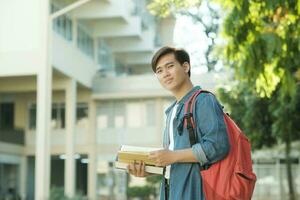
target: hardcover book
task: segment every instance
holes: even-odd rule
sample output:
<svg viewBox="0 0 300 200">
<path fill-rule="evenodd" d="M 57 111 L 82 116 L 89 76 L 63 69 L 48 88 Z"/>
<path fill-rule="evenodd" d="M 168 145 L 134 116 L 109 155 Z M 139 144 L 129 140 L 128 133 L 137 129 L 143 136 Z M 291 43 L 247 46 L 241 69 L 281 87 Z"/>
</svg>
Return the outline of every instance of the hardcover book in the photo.
<svg viewBox="0 0 300 200">
<path fill-rule="evenodd" d="M 151 151 L 155 151 L 163 148 L 143 147 L 123 145 L 122 145 L 117 155 L 117 160 L 115 163 L 115 168 L 122 169 L 126 170 L 129 163 L 133 163 L 137 162 L 142 161 L 145 163 L 145 171 L 149 173 L 158 174 L 163 174 L 163 167 L 159 167 L 155 166 L 155 163 L 150 159 L 148 157 Z"/>
</svg>

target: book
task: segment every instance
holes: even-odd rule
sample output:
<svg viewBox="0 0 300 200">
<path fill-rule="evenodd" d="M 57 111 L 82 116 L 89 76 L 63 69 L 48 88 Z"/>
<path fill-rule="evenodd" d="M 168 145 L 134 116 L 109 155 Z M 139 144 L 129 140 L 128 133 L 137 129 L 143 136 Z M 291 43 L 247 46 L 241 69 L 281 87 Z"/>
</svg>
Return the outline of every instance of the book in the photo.
<svg viewBox="0 0 300 200">
<path fill-rule="evenodd" d="M 151 151 L 155 151 L 163 148 L 143 147 L 123 145 L 122 145 L 117 155 L 117 160 L 115 163 L 115 168 L 121 169 L 125 169 L 126 170 L 129 163 L 132 163 L 142 161 L 145 163 L 145 171 L 149 173 L 159 174 L 163 174 L 163 167 L 159 167 L 155 166 L 155 162 L 148 158 L 148 157 Z"/>
<path fill-rule="evenodd" d="M 163 169 L 163 167 L 159 167 L 146 165 L 145 167 L 145 171 L 149 173 L 156 174 L 164 175 L 163 174 L 164 167 Z M 120 162 L 117 161 L 115 162 L 114 163 L 115 168 L 125 170 L 127 170 L 128 163 Z"/>
</svg>

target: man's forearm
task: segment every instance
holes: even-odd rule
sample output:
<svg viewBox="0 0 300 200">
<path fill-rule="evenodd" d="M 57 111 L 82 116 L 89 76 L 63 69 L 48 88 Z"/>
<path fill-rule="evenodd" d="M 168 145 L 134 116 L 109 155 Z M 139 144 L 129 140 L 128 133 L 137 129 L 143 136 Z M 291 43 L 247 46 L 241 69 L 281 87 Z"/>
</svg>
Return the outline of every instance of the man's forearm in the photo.
<svg viewBox="0 0 300 200">
<path fill-rule="evenodd" d="M 173 151 L 174 155 L 174 162 L 184 163 L 185 162 L 199 162 L 196 158 L 193 153 L 192 148 L 188 148 L 188 149 L 177 150 Z"/>
</svg>

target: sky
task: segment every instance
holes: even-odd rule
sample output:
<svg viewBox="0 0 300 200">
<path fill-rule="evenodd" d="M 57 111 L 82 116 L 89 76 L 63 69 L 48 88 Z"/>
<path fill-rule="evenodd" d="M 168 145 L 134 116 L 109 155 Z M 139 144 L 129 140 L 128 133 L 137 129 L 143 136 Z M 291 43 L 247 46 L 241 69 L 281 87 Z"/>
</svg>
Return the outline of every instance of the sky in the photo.
<svg viewBox="0 0 300 200">
<path fill-rule="evenodd" d="M 194 23 L 189 17 L 183 16 L 181 16 L 176 19 L 176 21 L 174 33 L 174 42 L 176 47 L 184 48 L 190 54 L 191 64 L 193 67 L 193 73 L 203 73 L 207 71 L 205 67 L 201 66 L 202 65 L 200 64 L 205 62 L 205 52 L 208 45 L 208 42 L 205 34 L 203 31 L 203 27 L 199 24 L 194 24 Z"/>
<path fill-rule="evenodd" d="M 199 74 L 208 72 L 205 66 L 206 61 L 205 60 L 205 52 L 210 41 L 206 37 L 203 26 L 199 23 L 195 23 L 190 17 L 180 15 L 176 15 L 176 22 L 174 32 L 174 42 L 176 47 L 184 48 L 190 54 L 191 64 L 193 68 L 193 73 Z M 205 21 L 210 21 L 209 13 L 208 15 L 209 10 L 204 0 L 200 8 L 200 9 Z M 219 61 L 216 66 L 216 72 L 223 67 L 222 63 L 223 62 Z M 225 42 L 218 36 L 215 41 L 217 45 L 218 44 Z M 221 10 L 219 6 L 215 4 L 209 4 L 217 10 Z M 196 12 L 197 9 L 191 9 L 191 12 Z"/>
</svg>

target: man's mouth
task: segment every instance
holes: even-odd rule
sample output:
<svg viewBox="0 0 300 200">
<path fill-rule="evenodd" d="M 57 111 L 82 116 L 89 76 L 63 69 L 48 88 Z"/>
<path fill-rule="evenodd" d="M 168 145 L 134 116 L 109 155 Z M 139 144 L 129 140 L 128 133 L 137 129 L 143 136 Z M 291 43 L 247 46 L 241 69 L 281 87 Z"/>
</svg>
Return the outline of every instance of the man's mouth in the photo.
<svg viewBox="0 0 300 200">
<path fill-rule="evenodd" d="M 165 81 L 165 84 L 170 84 L 171 83 L 173 79 L 169 79 Z"/>
</svg>

